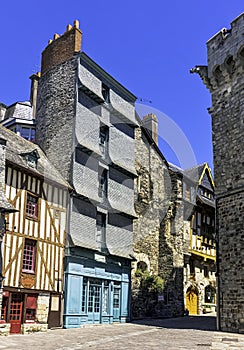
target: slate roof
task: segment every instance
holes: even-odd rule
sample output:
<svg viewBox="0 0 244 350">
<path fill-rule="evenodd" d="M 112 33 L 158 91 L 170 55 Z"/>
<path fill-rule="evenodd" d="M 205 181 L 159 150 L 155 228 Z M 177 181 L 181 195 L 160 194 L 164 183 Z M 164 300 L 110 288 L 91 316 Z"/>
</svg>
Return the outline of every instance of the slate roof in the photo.
<svg viewBox="0 0 244 350">
<path fill-rule="evenodd" d="M 195 166 L 185 170 L 183 170 L 183 174 L 187 176 L 189 178 L 195 182 L 198 182 L 206 165 L 206 163 L 202 163 L 202 164 Z"/>
<path fill-rule="evenodd" d="M 35 144 L 25 139 L 6 128 L 0 125 L 0 138 L 7 140 L 6 147 L 6 161 L 18 166 L 26 171 L 44 179 L 49 182 L 55 183 L 65 187 L 70 188 L 70 186 L 63 178 L 55 167 L 51 164 L 42 150 Z M 26 154 L 27 154 L 32 152 L 36 150 L 40 158 L 38 159 L 36 168 L 29 165 L 26 159 Z"/>
<path fill-rule="evenodd" d="M 0 205 L 0 212 L 7 212 L 9 213 L 17 211 L 8 201 L 6 198 L 1 198 Z"/>
<path fill-rule="evenodd" d="M 29 101 L 25 101 L 21 102 L 17 102 L 7 107 L 6 110 L 5 114 L 4 119 L 5 120 L 9 118 L 16 118 L 28 120 L 32 120 L 32 109 L 31 105 Z"/>
</svg>

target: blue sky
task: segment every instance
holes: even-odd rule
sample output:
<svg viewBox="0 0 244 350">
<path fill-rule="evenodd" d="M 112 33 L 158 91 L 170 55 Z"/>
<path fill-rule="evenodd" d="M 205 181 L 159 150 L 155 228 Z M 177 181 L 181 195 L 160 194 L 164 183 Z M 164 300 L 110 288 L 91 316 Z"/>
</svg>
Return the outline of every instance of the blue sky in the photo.
<svg viewBox="0 0 244 350">
<path fill-rule="evenodd" d="M 207 64 L 206 41 L 223 27 L 229 28 L 231 21 L 243 11 L 243 0 L 224 1 L 216 0 L 195 1 L 165 0 L 122 0 L 90 0 L 50 1 L 44 0 L 37 2 L 23 0 L 3 2 L 1 8 L 0 32 L 1 38 L 0 73 L 0 101 L 8 105 L 17 101 L 29 100 L 29 76 L 40 69 L 41 53 L 54 33 L 63 34 L 67 25 L 76 19 L 80 20 L 80 27 L 83 32 L 83 50 L 93 59 L 148 106 L 146 110 L 151 108 L 164 114 L 182 131 L 192 147 L 198 163 L 208 161 L 212 168 L 211 119 L 207 111 L 211 104 L 210 95 L 198 76 L 189 74 L 189 69 L 198 64 Z M 180 164 L 185 167 L 194 165 L 186 150 L 184 165 L 180 160 L 174 145 L 167 145 L 165 140 L 161 140 L 160 145 L 164 154 L 169 161 Z M 159 117 L 160 129 L 165 130 L 164 118 Z"/>
</svg>

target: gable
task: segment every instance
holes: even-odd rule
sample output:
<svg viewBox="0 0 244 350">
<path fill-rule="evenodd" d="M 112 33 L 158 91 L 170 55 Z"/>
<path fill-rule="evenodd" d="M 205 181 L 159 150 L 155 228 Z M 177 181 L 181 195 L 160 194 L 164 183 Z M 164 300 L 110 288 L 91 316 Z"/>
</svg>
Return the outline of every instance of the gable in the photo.
<svg viewBox="0 0 244 350">
<path fill-rule="evenodd" d="M 205 173 L 204 173 L 202 178 L 199 184 L 200 185 L 203 187 L 204 187 L 212 191 L 214 191 L 214 187 L 213 186 L 212 181 L 208 173 L 209 172 L 205 170 Z"/>
</svg>

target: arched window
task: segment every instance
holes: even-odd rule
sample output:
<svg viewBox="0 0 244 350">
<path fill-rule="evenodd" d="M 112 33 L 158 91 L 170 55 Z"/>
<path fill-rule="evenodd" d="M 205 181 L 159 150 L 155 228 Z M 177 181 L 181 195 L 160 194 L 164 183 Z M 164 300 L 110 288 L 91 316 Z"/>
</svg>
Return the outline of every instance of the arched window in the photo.
<svg viewBox="0 0 244 350">
<path fill-rule="evenodd" d="M 147 264 L 145 262 L 141 261 L 140 260 L 137 264 L 137 269 L 143 271 L 141 272 L 145 272 L 147 269 Z"/>
<path fill-rule="evenodd" d="M 210 285 L 209 285 L 205 287 L 205 303 L 215 303 L 215 292 L 216 292 L 214 287 Z"/>
</svg>

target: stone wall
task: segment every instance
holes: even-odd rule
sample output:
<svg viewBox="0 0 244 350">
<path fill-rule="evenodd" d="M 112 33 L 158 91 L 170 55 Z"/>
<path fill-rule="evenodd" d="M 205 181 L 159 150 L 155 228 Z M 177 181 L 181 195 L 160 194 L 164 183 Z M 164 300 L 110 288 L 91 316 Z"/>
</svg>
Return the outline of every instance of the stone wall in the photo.
<svg viewBox="0 0 244 350">
<path fill-rule="evenodd" d="M 244 76 L 243 72 L 244 64 L 244 47 L 243 42 L 244 20 L 244 12 L 232 22 L 230 30 L 224 29 L 212 37 L 207 43 L 208 51 L 208 67 L 198 66 L 191 71 L 198 72 L 212 95 L 212 106 L 209 110 L 212 116 L 214 163 L 214 170 L 216 189 L 216 199 L 218 247 L 218 257 L 219 301 L 218 305 L 219 327 L 222 331 L 239 332 L 244 332 L 244 315 L 243 311 L 244 291 L 244 277 L 243 262 L 244 258 L 243 239 L 243 203 L 244 169 L 243 135 L 244 127 Z"/>
<path fill-rule="evenodd" d="M 70 180 L 71 174 L 70 166 L 73 155 L 73 127 L 75 111 L 75 100 L 76 88 L 75 84 L 76 80 L 77 61 L 76 57 L 53 68 L 52 70 L 41 76 L 39 81 L 37 101 L 36 122 L 36 142 L 48 156 L 49 160 L 60 172 L 66 180 Z"/>
<path fill-rule="evenodd" d="M 1 323 L 0 321 L 0 336 L 8 336 L 10 333 L 10 323 Z"/>
<path fill-rule="evenodd" d="M 48 325 L 46 324 L 30 323 L 26 323 L 21 325 L 21 334 L 28 334 L 36 332 L 46 332 L 48 329 Z"/>
<path fill-rule="evenodd" d="M 50 297 L 49 295 L 48 295 L 39 295 L 37 301 L 36 319 L 38 323 L 45 324 L 48 322 L 49 303 Z"/>
<path fill-rule="evenodd" d="M 219 293 L 220 325 L 223 331 L 237 332 L 244 333 L 244 279 L 243 264 L 244 258 L 243 231 L 244 203 L 244 192 L 240 192 L 218 200 L 217 204 L 218 208 L 219 249 L 218 259 Z"/>
<path fill-rule="evenodd" d="M 153 317 L 168 317 L 183 315 L 183 246 L 182 242 L 183 228 L 183 211 L 178 207 L 177 198 L 182 195 L 181 180 L 173 178 L 173 174 L 170 173 L 166 162 L 163 156 L 151 139 L 150 135 L 142 128 L 137 128 L 135 132 L 136 153 L 135 154 L 138 177 L 135 181 L 135 208 L 139 218 L 134 221 L 133 245 L 134 253 L 137 261 L 133 263 L 132 278 L 132 318 Z M 147 270 L 151 276 L 159 276 L 164 281 L 164 287 L 162 291 L 157 291 L 143 288 L 143 281 L 138 272 L 141 268 Z"/>
</svg>

